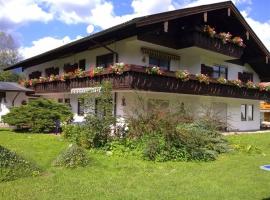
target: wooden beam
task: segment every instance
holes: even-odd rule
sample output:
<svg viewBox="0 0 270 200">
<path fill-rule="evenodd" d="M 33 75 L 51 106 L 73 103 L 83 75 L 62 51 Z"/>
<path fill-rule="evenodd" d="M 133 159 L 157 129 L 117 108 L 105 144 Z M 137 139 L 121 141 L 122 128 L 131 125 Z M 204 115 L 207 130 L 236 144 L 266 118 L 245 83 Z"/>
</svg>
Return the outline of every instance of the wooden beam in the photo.
<svg viewBox="0 0 270 200">
<path fill-rule="evenodd" d="M 232 9 L 228 8 L 227 13 L 230 18 L 231 15 L 231 10 Z"/>
<path fill-rule="evenodd" d="M 166 32 L 167 34 L 168 30 L 169 26 L 168 28 L 169 24 L 168 21 L 165 21 L 164 24 L 164 32 Z"/>
<path fill-rule="evenodd" d="M 207 12 L 204 12 L 203 18 L 204 16 L 204 21 L 206 24 L 208 20 L 207 19 Z"/>
</svg>

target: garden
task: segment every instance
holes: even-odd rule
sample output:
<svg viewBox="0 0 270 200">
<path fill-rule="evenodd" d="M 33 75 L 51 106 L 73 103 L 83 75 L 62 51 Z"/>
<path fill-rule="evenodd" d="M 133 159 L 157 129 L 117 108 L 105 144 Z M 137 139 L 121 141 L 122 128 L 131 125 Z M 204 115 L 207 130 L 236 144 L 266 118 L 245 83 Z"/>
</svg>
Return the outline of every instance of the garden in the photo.
<svg viewBox="0 0 270 200">
<path fill-rule="evenodd" d="M 138 106 L 132 111 L 133 115 L 123 119 L 116 118 L 113 113 L 112 85 L 107 82 L 103 82 L 99 93 L 87 93 L 81 96 L 86 113 L 85 122 L 80 124 L 71 123 L 72 114 L 66 105 L 45 99 L 32 100 L 28 104 L 12 108 L 10 113 L 3 117 L 3 121 L 17 128 L 13 131 L 6 129 L 0 130 L 0 199 L 165 199 L 269 199 L 270 173 L 261 169 L 261 165 L 270 164 L 270 133 L 227 136 L 221 135 L 224 125 L 212 111 L 207 109 L 200 117 L 193 117 L 187 108 L 182 104 L 172 110 L 168 110 L 161 105 L 153 103 L 151 111 L 146 112 L 142 97 L 138 97 Z M 95 98 L 96 102 L 95 109 L 88 99 Z M 49 133 L 62 131 L 62 135 Z M 62 125 L 60 130 L 57 124 Z"/>
</svg>

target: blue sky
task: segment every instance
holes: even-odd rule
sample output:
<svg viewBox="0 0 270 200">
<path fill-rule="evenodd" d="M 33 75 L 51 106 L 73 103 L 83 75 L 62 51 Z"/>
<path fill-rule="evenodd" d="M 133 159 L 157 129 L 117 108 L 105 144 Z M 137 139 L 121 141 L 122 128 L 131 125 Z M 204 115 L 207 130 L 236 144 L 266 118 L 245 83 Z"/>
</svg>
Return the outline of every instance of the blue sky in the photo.
<svg viewBox="0 0 270 200">
<path fill-rule="evenodd" d="M 124 1 L 118 0 L 31 0 L 0 0 L 0 30 L 11 33 L 16 39 L 20 46 L 20 51 L 25 58 L 30 57 L 88 35 L 139 16 L 187 7 L 218 2 L 223 0 L 128 0 Z M 235 0 L 233 1 L 251 26 L 266 46 L 270 49 L 270 17 L 269 12 L 270 4 L 270 0 Z"/>
</svg>

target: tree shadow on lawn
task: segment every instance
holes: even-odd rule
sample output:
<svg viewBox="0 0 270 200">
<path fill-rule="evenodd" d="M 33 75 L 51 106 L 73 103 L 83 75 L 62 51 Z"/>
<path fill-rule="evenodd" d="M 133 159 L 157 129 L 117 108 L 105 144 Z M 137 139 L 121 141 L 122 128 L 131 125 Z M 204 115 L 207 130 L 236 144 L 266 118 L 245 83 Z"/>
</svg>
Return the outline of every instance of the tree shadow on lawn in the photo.
<svg viewBox="0 0 270 200">
<path fill-rule="evenodd" d="M 266 197 L 268 198 L 264 198 L 261 200 L 270 200 L 270 197 Z"/>
</svg>

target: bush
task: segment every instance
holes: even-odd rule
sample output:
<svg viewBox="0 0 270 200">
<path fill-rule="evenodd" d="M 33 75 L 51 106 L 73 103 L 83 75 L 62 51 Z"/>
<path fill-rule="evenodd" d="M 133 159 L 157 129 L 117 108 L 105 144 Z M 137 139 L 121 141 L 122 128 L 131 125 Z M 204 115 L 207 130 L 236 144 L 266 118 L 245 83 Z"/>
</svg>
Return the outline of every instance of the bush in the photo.
<svg viewBox="0 0 270 200">
<path fill-rule="evenodd" d="M 130 141 L 134 141 L 135 144 L 140 146 L 144 158 L 148 160 L 163 161 L 173 160 L 177 161 L 200 160 L 208 161 L 216 159 L 219 154 L 229 150 L 227 142 L 224 140 L 222 135 L 218 131 L 222 125 L 213 115 L 209 116 L 208 114 L 203 116 L 199 119 L 194 120 L 186 111 L 186 110 L 182 104 L 179 109 L 174 109 L 172 113 L 167 110 L 155 109 L 150 112 L 134 112 L 138 115 L 129 117 L 129 130 L 128 137 Z"/>
<path fill-rule="evenodd" d="M 15 180 L 15 179 L 23 177 L 32 176 L 38 175 L 40 173 L 40 169 L 32 163 L 17 155 L 16 153 L 9 150 L 1 146 L 0 147 L 0 182 L 7 181 Z"/>
<path fill-rule="evenodd" d="M 1 71 L 0 74 L 0 81 L 7 82 L 18 82 L 19 80 L 24 78 L 22 74 L 12 73 L 14 72 L 8 71 Z"/>
<path fill-rule="evenodd" d="M 26 105 L 22 105 L 18 107 L 11 108 L 10 113 L 4 116 L 3 117 L 3 122 L 13 126 L 16 126 L 17 130 L 25 130 L 38 133 L 47 132 L 52 132 L 55 128 L 55 121 L 60 120 L 61 122 L 65 122 L 69 121 L 72 117 L 72 113 L 69 108 L 65 105 L 48 99 L 35 99 L 37 100 L 32 100 Z"/>
<path fill-rule="evenodd" d="M 84 149 L 75 144 L 71 144 L 66 150 L 61 153 L 60 154 L 53 163 L 54 166 L 57 166 L 71 168 L 75 168 L 81 166 L 83 167 L 87 165 L 89 161 L 86 153 Z"/>
<path fill-rule="evenodd" d="M 229 149 L 227 142 L 223 138 L 222 136 L 217 130 L 209 128 L 210 127 L 205 124 L 205 122 L 201 123 L 202 122 L 193 122 L 195 123 L 187 124 L 180 124 L 177 126 L 178 140 L 175 140 L 180 143 L 178 144 L 184 146 L 186 151 L 188 152 L 189 158 L 189 159 L 194 160 L 202 160 L 206 161 L 211 160 L 215 160 L 218 155 L 218 154 L 227 152 Z"/>
</svg>

